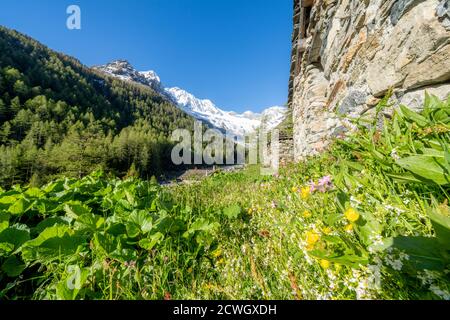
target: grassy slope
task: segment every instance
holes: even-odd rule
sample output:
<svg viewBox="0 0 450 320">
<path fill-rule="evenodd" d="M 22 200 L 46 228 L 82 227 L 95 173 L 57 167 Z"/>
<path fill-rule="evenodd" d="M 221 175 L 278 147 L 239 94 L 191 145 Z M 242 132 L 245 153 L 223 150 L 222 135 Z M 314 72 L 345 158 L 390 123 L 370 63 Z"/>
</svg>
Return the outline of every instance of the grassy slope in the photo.
<svg viewBox="0 0 450 320">
<path fill-rule="evenodd" d="M 41 238 L 44 232 L 51 239 L 50 243 L 33 240 L 17 245 L 17 251 L 7 253 L 4 246 L 0 287 L 2 298 L 44 298 L 159 299 L 163 298 L 206 299 L 360 299 L 369 298 L 392 299 L 449 299 L 449 269 L 450 217 L 448 205 L 450 156 L 446 150 L 450 143 L 450 102 L 442 103 L 433 98 L 427 98 L 426 109 L 421 115 L 402 109 L 379 131 L 376 126 L 360 125 L 356 133 L 333 145 L 327 153 L 304 162 L 283 168 L 277 177 L 260 176 L 257 166 L 235 173 L 219 173 L 195 185 L 164 188 L 137 180 L 112 180 L 98 174 L 83 179 L 57 182 L 40 190 L 14 190 L 0 194 L 1 221 L 10 228 L 0 231 L 0 243 L 6 243 L 5 230 L 27 230 L 30 238 Z M 73 277 L 68 266 L 80 266 L 81 290 L 70 290 L 67 285 Z M 5 270 L 16 271 L 23 260 L 26 264 L 21 276 L 5 274 Z M 311 193 L 310 183 L 322 180 L 322 188 Z M 55 216 L 64 216 L 65 221 L 54 222 Z M 7 258 L 15 268 L 5 268 Z M 330 176 L 332 184 L 328 183 L 324 176 Z M 45 219 L 45 225 L 35 225 Z"/>
</svg>

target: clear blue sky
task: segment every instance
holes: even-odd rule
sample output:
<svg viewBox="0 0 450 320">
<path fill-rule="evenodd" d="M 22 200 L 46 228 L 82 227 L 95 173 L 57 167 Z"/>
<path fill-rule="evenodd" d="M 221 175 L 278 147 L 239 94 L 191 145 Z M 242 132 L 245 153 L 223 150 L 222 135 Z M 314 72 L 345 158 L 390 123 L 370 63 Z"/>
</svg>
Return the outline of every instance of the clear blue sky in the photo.
<svg viewBox="0 0 450 320">
<path fill-rule="evenodd" d="M 259 111 L 269 106 L 285 104 L 287 99 L 290 55 L 290 41 L 292 29 L 292 0 L 94 0 L 0 0 L 0 24 L 27 34 L 53 49 L 74 56 L 89 66 L 107 63 L 116 59 L 126 59 L 139 70 L 156 70 L 166 86 L 178 86 L 191 92 L 200 98 L 209 98 L 222 108 L 241 112 L 246 110 Z M 82 30 L 67 30 L 66 25 L 66 8 L 72 4 L 79 5 L 82 12 Z"/>
</svg>

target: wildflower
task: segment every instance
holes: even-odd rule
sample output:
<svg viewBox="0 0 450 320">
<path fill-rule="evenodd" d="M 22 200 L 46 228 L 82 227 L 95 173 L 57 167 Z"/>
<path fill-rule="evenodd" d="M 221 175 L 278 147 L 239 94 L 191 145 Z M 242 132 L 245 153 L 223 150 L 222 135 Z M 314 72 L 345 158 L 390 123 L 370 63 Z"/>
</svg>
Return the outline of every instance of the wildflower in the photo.
<svg viewBox="0 0 450 320">
<path fill-rule="evenodd" d="M 351 233 L 353 230 L 353 225 L 351 224 L 349 224 L 345 226 L 344 230 L 349 233 Z"/>
<path fill-rule="evenodd" d="M 279 206 L 278 205 L 276 201 L 272 201 L 271 203 L 271 207 L 274 209 L 275 209 Z"/>
<path fill-rule="evenodd" d="M 332 180 L 331 176 L 324 176 L 323 178 L 319 179 L 317 186 L 318 190 L 321 192 L 325 192 L 333 187 Z"/>
<path fill-rule="evenodd" d="M 350 208 L 346 210 L 344 214 L 348 221 L 349 220 L 351 222 L 355 222 L 359 220 L 360 216 L 360 214 L 355 210 L 356 209 Z"/>
<path fill-rule="evenodd" d="M 302 188 L 301 189 L 301 196 L 303 200 L 304 200 L 308 199 L 311 193 L 311 188 L 309 187 L 304 187 Z"/>
<path fill-rule="evenodd" d="M 293 193 L 297 193 L 298 192 L 298 188 L 294 186 L 294 188 L 293 186 L 291 190 Z"/>
<path fill-rule="evenodd" d="M 391 152 L 390 155 L 392 159 L 396 160 L 396 161 L 400 159 L 400 156 L 398 154 L 397 149 L 394 148 Z"/>
<path fill-rule="evenodd" d="M 253 209 L 251 208 L 248 209 L 248 213 L 250 216 L 253 212 Z"/>
<path fill-rule="evenodd" d="M 309 211 L 304 211 L 303 214 L 304 219 L 305 218 L 309 218 L 312 217 L 312 213 Z"/>
<path fill-rule="evenodd" d="M 306 235 L 306 240 L 308 247 L 312 247 L 313 246 L 320 240 L 320 236 L 317 232 L 313 231 L 308 231 Z"/>
<path fill-rule="evenodd" d="M 187 271 L 190 275 L 193 271 L 192 267 L 191 267 L 187 270 Z"/>
<path fill-rule="evenodd" d="M 324 227 L 322 230 L 325 235 L 327 235 L 331 234 L 332 230 L 330 227 Z"/>
<path fill-rule="evenodd" d="M 310 189 L 310 193 L 314 193 L 317 189 L 317 187 L 315 183 L 313 183 L 315 182 L 311 180 L 309 184 Z"/>
<path fill-rule="evenodd" d="M 320 265 L 324 270 L 325 268 L 325 270 L 329 268 L 331 264 L 330 265 L 330 261 L 323 259 L 320 261 Z"/>
<path fill-rule="evenodd" d="M 212 254 L 214 258 L 217 258 L 221 256 L 222 255 L 222 251 L 219 247 L 219 249 L 217 249 L 212 253 L 214 254 Z"/>
</svg>

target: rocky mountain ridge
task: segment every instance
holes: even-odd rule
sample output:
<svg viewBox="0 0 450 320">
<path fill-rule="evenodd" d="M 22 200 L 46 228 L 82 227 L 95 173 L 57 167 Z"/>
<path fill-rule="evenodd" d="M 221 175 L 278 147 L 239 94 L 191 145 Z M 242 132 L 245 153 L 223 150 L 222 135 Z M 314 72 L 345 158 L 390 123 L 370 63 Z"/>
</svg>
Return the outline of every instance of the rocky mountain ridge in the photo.
<svg viewBox="0 0 450 320">
<path fill-rule="evenodd" d="M 142 72 L 138 71 L 126 60 L 118 60 L 102 66 L 96 66 L 94 69 L 105 73 L 125 81 L 132 81 L 150 87 L 171 101 L 181 109 L 195 118 L 203 121 L 224 132 L 241 137 L 251 133 L 262 127 L 267 130 L 273 129 L 283 121 L 287 108 L 278 106 L 268 108 L 261 113 L 256 113 L 249 111 L 239 114 L 235 112 L 225 111 L 218 107 L 210 99 L 199 99 L 187 91 L 177 87 L 168 88 L 164 87 L 159 76 L 153 71 L 146 71 Z"/>
</svg>

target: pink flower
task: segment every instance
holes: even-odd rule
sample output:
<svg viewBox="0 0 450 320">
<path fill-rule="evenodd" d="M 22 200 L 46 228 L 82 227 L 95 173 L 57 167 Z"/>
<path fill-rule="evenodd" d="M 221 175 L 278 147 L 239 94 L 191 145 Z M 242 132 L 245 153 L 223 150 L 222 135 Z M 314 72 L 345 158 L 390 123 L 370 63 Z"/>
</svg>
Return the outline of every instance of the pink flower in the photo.
<svg viewBox="0 0 450 320">
<path fill-rule="evenodd" d="M 330 176 L 324 176 L 323 178 L 319 179 L 317 187 L 320 192 L 325 192 L 329 190 L 333 187 L 332 181 L 332 177 Z"/>
<path fill-rule="evenodd" d="M 313 183 L 315 182 L 311 180 L 309 186 L 310 184 L 310 192 L 312 193 L 316 191 L 317 189 L 317 187 L 315 183 Z"/>
</svg>

